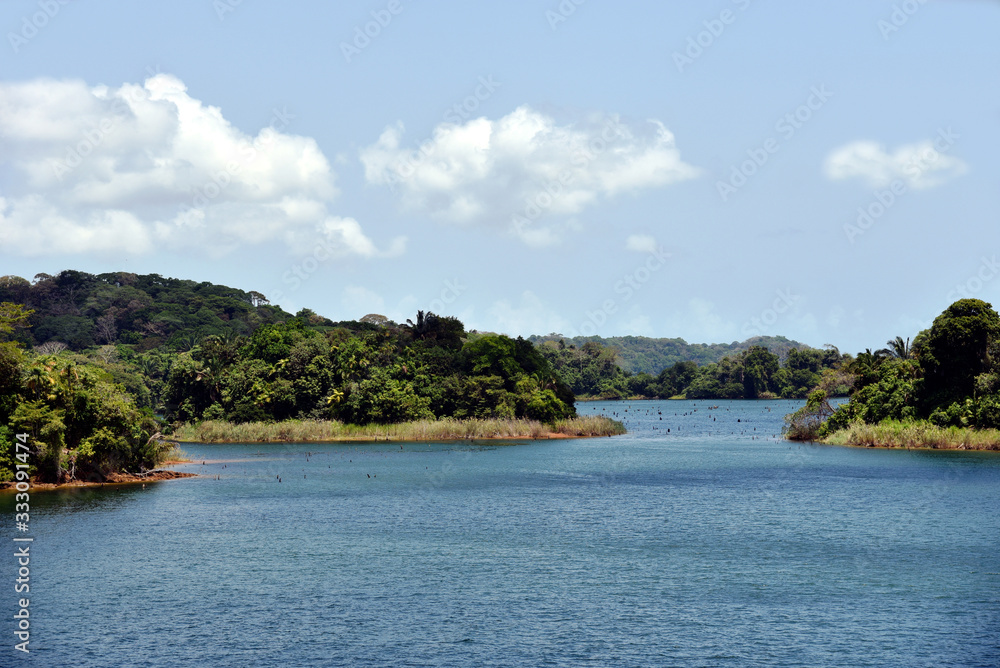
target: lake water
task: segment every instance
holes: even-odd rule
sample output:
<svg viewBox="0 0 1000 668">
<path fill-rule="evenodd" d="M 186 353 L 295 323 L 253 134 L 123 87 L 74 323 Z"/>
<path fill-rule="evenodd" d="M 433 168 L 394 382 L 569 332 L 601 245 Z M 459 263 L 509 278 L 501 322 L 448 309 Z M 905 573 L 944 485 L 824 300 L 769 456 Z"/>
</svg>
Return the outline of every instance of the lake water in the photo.
<svg viewBox="0 0 1000 668">
<path fill-rule="evenodd" d="M 1000 666 L 1000 455 L 986 453 L 879 451 L 781 442 L 781 418 L 801 401 L 586 402 L 580 413 L 618 413 L 631 431 L 622 437 L 518 443 L 185 446 L 195 463 L 181 467 L 204 477 L 128 487 L 31 494 L 31 655 L 13 651 L 13 498 L 0 496 L 7 556 L 0 557 L 4 618 L 0 666 L 749 666 Z"/>
</svg>

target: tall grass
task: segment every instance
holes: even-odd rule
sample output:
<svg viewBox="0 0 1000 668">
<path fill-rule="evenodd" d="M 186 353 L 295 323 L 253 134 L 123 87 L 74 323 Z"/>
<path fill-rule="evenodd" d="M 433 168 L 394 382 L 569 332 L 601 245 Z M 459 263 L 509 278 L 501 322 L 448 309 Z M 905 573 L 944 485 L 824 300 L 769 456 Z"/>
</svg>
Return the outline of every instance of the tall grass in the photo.
<svg viewBox="0 0 1000 668">
<path fill-rule="evenodd" d="M 261 422 L 236 424 L 220 421 L 206 421 L 181 427 L 173 435 L 173 439 L 184 442 L 220 443 L 231 442 L 310 442 L 335 441 L 408 441 L 522 438 L 538 439 L 565 436 L 605 436 L 626 433 L 622 423 L 602 417 L 589 416 L 557 421 L 553 426 L 530 420 L 508 419 L 427 420 L 387 425 L 350 425 L 335 421 L 292 420 L 274 423 Z"/>
<path fill-rule="evenodd" d="M 874 425 L 855 423 L 828 436 L 824 442 L 839 445 L 847 445 L 867 447 L 916 448 L 966 450 L 1000 450 L 1000 430 L 990 429 L 975 429 L 952 427 L 939 427 L 924 421 L 901 422 L 897 421 L 887 421 Z"/>
</svg>

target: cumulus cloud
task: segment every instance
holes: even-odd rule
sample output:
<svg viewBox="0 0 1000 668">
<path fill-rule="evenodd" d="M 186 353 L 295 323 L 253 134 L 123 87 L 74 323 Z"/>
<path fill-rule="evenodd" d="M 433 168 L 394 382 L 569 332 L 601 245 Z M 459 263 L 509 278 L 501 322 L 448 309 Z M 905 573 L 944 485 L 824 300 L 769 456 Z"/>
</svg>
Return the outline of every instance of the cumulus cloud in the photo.
<svg viewBox="0 0 1000 668">
<path fill-rule="evenodd" d="M 937 138 L 901 146 L 891 152 L 879 143 L 871 141 L 854 141 L 832 151 L 825 161 L 824 170 L 828 178 L 835 180 L 859 178 L 871 187 L 884 187 L 898 179 L 913 189 L 923 189 L 938 186 L 967 172 L 967 165 L 961 160 L 947 153 L 954 140 L 946 132 Z"/>
<path fill-rule="evenodd" d="M 700 171 L 682 161 L 673 136 L 658 120 L 631 126 L 612 115 L 593 116 L 573 125 L 559 125 L 550 117 L 523 105 L 497 121 L 479 117 L 463 124 L 443 123 L 435 128 L 431 138 L 415 149 L 403 145 L 403 124 L 387 128 L 376 142 L 360 151 L 368 183 L 389 186 L 407 208 L 427 213 L 444 221 L 465 224 L 490 225 L 509 230 L 531 245 L 550 245 L 576 224 L 569 218 L 604 199 L 666 185 L 696 177 Z"/>
<path fill-rule="evenodd" d="M 281 242 L 293 248 L 310 247 L 325 235 L 344 253 L 370 257 L 382 254 L 354 220 L 334 217 L 326 209 L 338 193 L 330 164 L 313 139 L 283 132 L 295 117 L 283 109 L 275 109 L 269 124 L 253 136 L 233 127 L 219 109 L 191 97 L 182 81 L 171 75 L 157 74 L 143 83 L 90 87 L 81 81 L 41 79 L 20 83 L 0 83 L 0 171 L 5 175 L 0 203 L 0 245 L 24 254 L 148 252 L 156 248 L 196 249 L 219 253 L 246 244 Z M 399 253 L 404 241 L 398 238 L 385 253 Z"/>
</svg>

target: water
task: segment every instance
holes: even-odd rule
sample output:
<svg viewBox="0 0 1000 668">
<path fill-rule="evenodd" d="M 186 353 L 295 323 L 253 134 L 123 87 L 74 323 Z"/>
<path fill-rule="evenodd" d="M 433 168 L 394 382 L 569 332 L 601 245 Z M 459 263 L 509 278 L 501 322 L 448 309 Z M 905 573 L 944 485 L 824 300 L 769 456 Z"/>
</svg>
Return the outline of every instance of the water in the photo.
<svg viewBox="0 0 1000 668">
<path fill-rule="evenodd" d="M 31 655 L 14 653 L 11 621 L 4 621 L 0 665 L 9 666 L 734 666 L 1000 666 L 1000 457 L 995 454 L 883 451 L 791 444 L 780 440 L 781 417 L 802 402 L 594 402 L 580 405 L 581 414 L 618 412 L 632 431 L 623 437 L 519 443 L 186 446 L 195 463 L 184 467 L 205 477 L 114 489 L 32 494 Z M 14 559 L 0 556 L 0 578 L 12 584 Z M 15 596 L 4 583 L 3 610 L 15 610 Z M 11 497 L 2 497 L 0 512 L 12 521 Z"/>
</svg>

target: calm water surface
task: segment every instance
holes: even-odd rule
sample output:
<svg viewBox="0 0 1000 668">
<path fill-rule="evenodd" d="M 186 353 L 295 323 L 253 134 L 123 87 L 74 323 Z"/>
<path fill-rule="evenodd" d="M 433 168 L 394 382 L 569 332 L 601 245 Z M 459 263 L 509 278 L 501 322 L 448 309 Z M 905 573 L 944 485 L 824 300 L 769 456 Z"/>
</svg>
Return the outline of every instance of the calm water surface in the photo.
<svg viewBox="0 0 1000 668">
<path fill-rule="evenodd" d="M 631 430 L 623 437 L 518 443 L 185 446 L 194 463 L 180 468 L 204 477 L 114 489 L 32 494 L 31 655 L 13 652 L 14 558 L 0 557 L 4 618 L 0 665 L 5 666 L 791 666 L 999 666 L 1000 656 L 1000 456 L 990 454 L 883 451 L 791 444 L 780 440 L 781 417 L 802 402 L 683 402 L 581 403 L 580 413 L 617 414 Z M 5 539 L 11 546 L 12 498 L 0 497 Z"/>
</svg>

